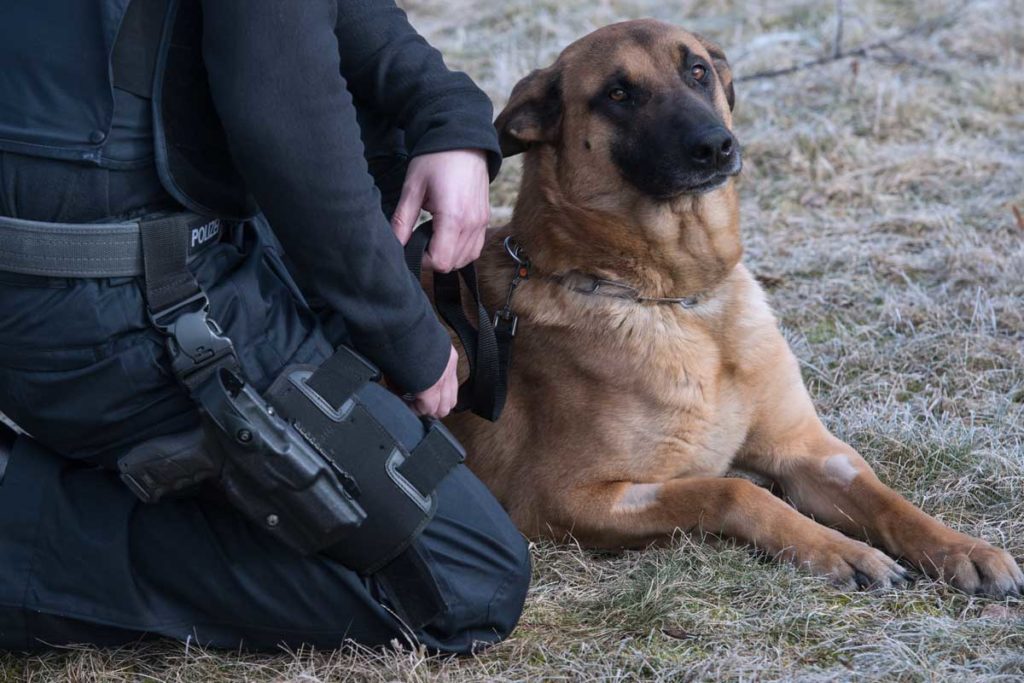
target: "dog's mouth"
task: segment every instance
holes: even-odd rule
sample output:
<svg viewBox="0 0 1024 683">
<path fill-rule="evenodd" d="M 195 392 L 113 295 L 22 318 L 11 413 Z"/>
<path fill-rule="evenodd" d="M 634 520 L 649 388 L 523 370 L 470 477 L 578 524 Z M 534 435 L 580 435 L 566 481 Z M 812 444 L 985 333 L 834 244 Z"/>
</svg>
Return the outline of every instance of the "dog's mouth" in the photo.
<svg viewBox="0 0 1024 683">
<path fill-rule="evenodd" d="M 660 190 L 652 193 L 657 200 L 668 201 L 684 196 L 694 196 L 706 194 L 719 189 L 728 183 L 728 179 L 739 174 L 742 168 L 742 161 L 739 155 L 735 155 L 731 163 L 724 168 L 711 171 L 687 171 L 664 174 Z"/>
<path fill-rule="evenodd" d="M 721 173 L 713 176 L 706 181 L 684 189 L 680 194 L 692 194 L 697 195 L 713 191 L 725 185 L 728 181 L 730 175 Z"/>
<path fill-rule="evenodd" d="M 733 157 L 733 161 L 727 168 L 712 172 L 695 183 L 685 186 L 677 193 L 680 195 L 697 195 L 704 194 L 719 189 L 727 183 L 730 177 L 738 175 L 742 168 L 742 159 L 738 153 Z"/>
</svg>

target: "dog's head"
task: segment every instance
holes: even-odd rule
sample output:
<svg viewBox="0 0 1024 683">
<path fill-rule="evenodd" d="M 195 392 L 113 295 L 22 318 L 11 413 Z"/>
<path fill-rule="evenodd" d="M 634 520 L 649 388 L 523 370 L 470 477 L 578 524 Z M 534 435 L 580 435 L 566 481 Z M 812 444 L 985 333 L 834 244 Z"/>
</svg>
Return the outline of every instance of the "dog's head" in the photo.
<svg viewBox="0 0 1024 683">
<path fill-rule="evenodd" d="M 624 191 L 648 202 L 667 203 L 685 195 L 698 195 L 719 190 L 741 169 L 741 152 L 731 129 L 734 96 L 731 72 L 722 50 L 707 39 L 654 19 L 618 23 L 596 31 L 567 47 L 552 66 L 535 71 L 517 84 L 507 105 L 495 122 L 505 157 L 526 151 L 554 153 L 558 168 L 572 171 L 558 174 L 557 181 L 564 195 L 577 205 L 601 206 L 611 197 L 621 206 Z"/>
</svg>

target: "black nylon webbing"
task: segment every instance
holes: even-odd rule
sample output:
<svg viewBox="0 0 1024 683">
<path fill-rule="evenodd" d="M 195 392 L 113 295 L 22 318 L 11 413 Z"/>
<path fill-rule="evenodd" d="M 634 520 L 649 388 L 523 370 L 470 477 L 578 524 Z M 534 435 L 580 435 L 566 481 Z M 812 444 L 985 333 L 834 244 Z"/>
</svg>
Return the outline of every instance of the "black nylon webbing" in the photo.
<svg viewBox="0 0 1024 683">
<path fill-rule="evenodd" d="M 512 335 L 507 332 L 497 336 L 489 315 L 481 300 L 475 265 L 469 264 L 455 273 L 433 273 L 434 303 L 445 322 L 454 330 L 466 352 L 470 368 L 470 376 L 460 387 L 456 411 L 469 410 L 486 419 L 496 421 L 501 414 L 507 391 L 507 375 Z M 405 249 L 406 264 L 415 277 L 420 278 L 422 258 L 432 236 L 432 221 L 427 221 L 414 231 Z M 461 293 L 463 283 L 471 297 L 475 310 L 476 326 L 466 317 Z"/>
<path fill-rule="evenodd" d="M 413 631 L 418 630 L 434 619 L 445 606 L 440 590 L 427 562 L 414 544 L 407 548 L 377 573 L 378 580 L 382 582 L 403 622 Z"/>
<path fill-rule="evenodd" d="M 398 468 L 399 473 L 425 496 L 430 495 L 441 481 L 453 468 L 464 460 L 464 454 L 453 447 L 451 442 L 444 436 L 436 422 L 422 439 L 410 453 L 410 457 Z"/>
<path fill-rule="evenodd" d="M 363 361 L 351 350 L 343 345 L 313 372 L 305 383 L 334 408 L 338 408 L 362 386 L 379 378 L 379 373 L 376 368 Z"/>
<path fill-rule="evenodd" d="M 139 222 L 142 245 L 146 301 L 151 313 L 157 313 L 181 303 L 201 293 L 201 289 L 187 266 L 189 233 L 190 228 L 207 220 L 190 214 L 180 214 L 172 216 Z"/>
</svg>

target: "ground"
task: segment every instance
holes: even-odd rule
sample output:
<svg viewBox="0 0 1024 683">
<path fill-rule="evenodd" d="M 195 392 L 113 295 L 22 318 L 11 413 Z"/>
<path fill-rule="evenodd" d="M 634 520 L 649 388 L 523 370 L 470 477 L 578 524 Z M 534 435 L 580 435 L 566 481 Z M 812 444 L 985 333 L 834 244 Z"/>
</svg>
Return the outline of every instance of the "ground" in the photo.
<svg viewBox="0 0 1024 683">
<path fill-rule="evenodd" d="M 863 0 L 842 3 L 844 51 L 896 36 L 889 46 L 783 76 L 737 82 L 736 132 L 746 155 L 740 187 L 747 264 L 761 276 L 827 425 L 862 452 L 886 482 L 953 527 L 984 537 L 1024 559 L 1024 218 L 1024 155 L 1024 4 L 1019 0 L 980 0 L 957 5 L 945 1 Z M 1024 602 L 974 599 L 923 579 L 908 589 L 846 594 L 800 572 L 753 559 L 745 549 L 681 538 L 674 548 L 609 556 L 545 544 L 533 547 L 535 577 L 521 624 L 510 641 L 466 660 L 429 659 L 416 652 L 307 652 L 260 655 L 221 654 L 167 643 L 114 651 L 80 649 L 28 658 L 3 656 L 0 680 L 303 680 L 727 680 L 1024 680 Z M 408 0 L 412 21 L 459 67 L 477 79 L 500 108 L 514 83 L 530 69 L 547 64 L 573 38 L 618 19 L 654 16 L 701 32 L 723 44 L 738 78 L 832 55 L 835 51 L 837 6 L 826 2 L 598 0 Z M 509 162 L 493 190 L 496 221 L 507 216 L 518 184 L 518 164 Z M 902 38 L 900 34 L 934 17 L 944 18 Z"/>
</svg>

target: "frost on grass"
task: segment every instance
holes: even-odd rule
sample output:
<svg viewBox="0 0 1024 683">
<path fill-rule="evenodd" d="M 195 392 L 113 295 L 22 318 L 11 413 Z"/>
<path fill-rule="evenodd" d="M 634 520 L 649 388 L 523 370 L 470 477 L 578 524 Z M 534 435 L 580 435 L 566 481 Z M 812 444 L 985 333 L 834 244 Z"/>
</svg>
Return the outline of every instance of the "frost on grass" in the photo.
<svg viewBox="0 0 1024 683">
<path fill-rule="evenodd" d="M 739 83 L 735 130 L 745 149 L 742 218 L 749 266 L 771 284 L 770 296 L 827 425 L 863 453 L 884 480 L 939 519 L 1024 556 L 1024 232 L 1011 207 L 1024 211 L 1024 16 L 1018 0 L 977 0 L 944 29 L 899 41 L 898 55 L 886 50 L 773 80 Z M 280 680 L 324 681 L 659 680 L 1020 680 L 1024 673 L 1024 604 L 973 599 L 922 579 L 908 589 L 847 595 L 818 580 L 755 558 L 743 548 L 679 538 L 672 547 L 610 556 L 546 544 L 534 546 L 535 580 L 521 625 L 510 641 L 468 660 L 432 659 L 410 649 L 383 653 L 354 649 L 262 655 L 221 654 L 169 644 L 150 644 L 114 651 L 84 649 L 33 657 L 5 656 L 4 677 L 11 680 L 179 681 Z M 738 76 L 829 55 L 835 31 L 834 3 L 622 0 L 407 0 L 412 20 L 444 51 L 450 64 L 476 77 L 500 108 L 518 77 L 549 62 L 570 41 L 610 21 L 652 15 L 699 31 L 723 44 Z M 847 47 L 884 38 L 955 5 L 939 0 L 846 1 L 844 39 Z M 518 185 L 518 162 L 511 159 L 491 192 L 496 215 L 508 215 Z"/>
</svg>

